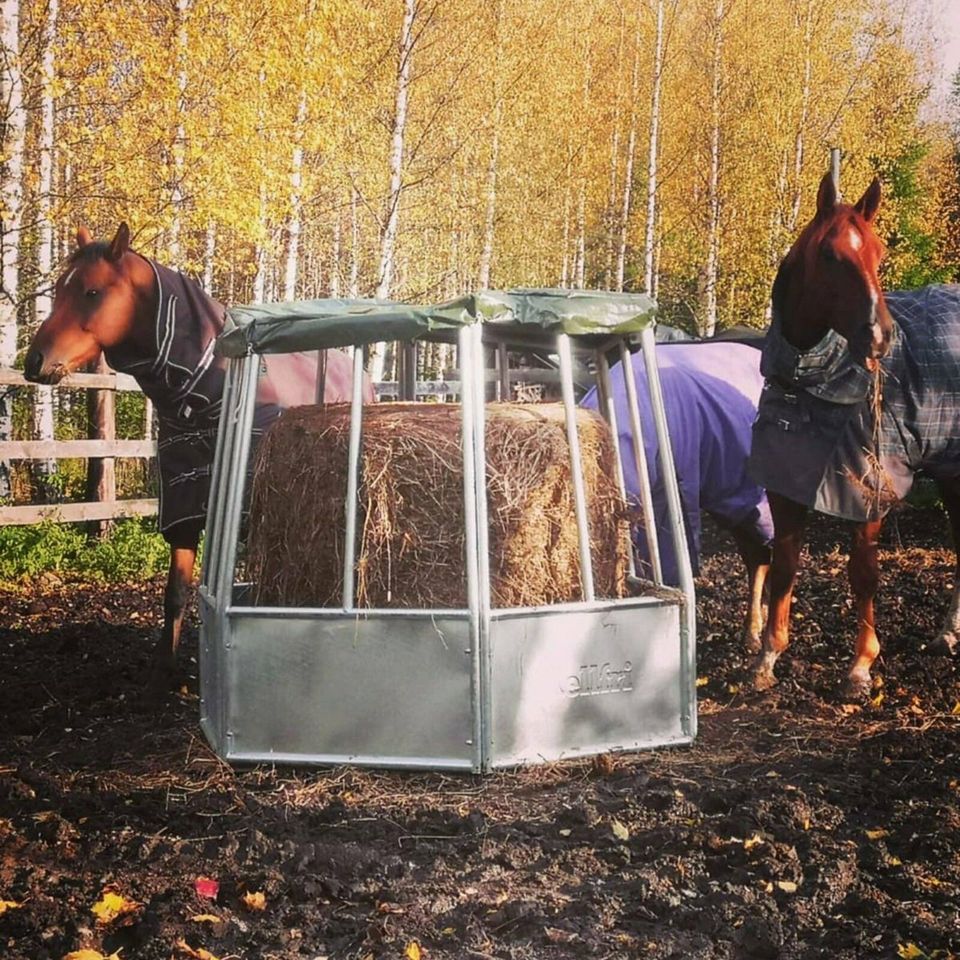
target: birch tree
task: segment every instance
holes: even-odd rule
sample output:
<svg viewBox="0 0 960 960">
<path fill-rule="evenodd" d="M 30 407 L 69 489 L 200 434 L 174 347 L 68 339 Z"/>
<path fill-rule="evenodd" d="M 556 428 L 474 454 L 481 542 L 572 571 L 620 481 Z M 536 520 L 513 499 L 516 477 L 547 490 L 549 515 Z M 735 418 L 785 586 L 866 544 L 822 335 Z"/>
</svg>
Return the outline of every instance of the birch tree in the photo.
<svg viewBox="0 0 960 960">
<path fill-rule="evenodd" d="M 0 258 L 2 265 L 2 290 L 0 294 L 0 366 L 12 367 L 17 354 L 17 310 L 19 303 L 19 275 L 23 194 L 23 168 L 26 122 L 20 59 L 20 0 L 4 0 L 0 5 L 0 43 L 2 47 L 2 74 L 0 78 L 0 105 L 3 109 L 3 164 L 0 173 L 0 196 L 2 227 Z M 9 392 L 0 388 L 0 441 L 10 439 L 12 435 L 12 413 Z M 11 491 L 9 462 L 0 461 L 0 498 L 9 496 Z"/>
</svg>

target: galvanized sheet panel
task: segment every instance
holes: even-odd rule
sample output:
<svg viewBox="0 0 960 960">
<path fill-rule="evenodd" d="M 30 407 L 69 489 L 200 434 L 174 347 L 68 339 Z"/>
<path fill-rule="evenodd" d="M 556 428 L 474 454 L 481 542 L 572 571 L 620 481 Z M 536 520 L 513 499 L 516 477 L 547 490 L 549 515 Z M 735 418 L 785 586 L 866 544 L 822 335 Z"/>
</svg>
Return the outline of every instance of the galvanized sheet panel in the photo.
<svg viewBox="0 0 960 960">
<path fill-rule="evenodd" d="M 220 632 L 221 619 L 205 587 L 200 587 L 198 603 L 201 621 L 199 649 L 200 709 L 201 726 L 208 740 L 221 756 L 225 748 L 223 722 L 225 695 L 223 687 L 222 664 L 224 655 Z"/>
<path fill-rule="evenodd" d="M 689 721 L 694 707 L 694 680 L 682 663 L 680 605 L 671 603 L 640 602 L 635 605 L 621 600 L 605 609 L 492 613 L 489 640 L 491 675 L 488 766 L 493 767 L 548 761 L 571 756 L 686 742 L 692 740 Z"/>
<path fill-rule="evenodd" d="M 474 744 L 470 617 L 374 614 L 361 617 L 336 612 L 286 615 L 232 610 L 227 613 L 226 695 L 228 703 L 226 741 L 228 759 L 318 763 L 346 762 L 379 766 L 403 766 L 475 769 L 480 752 Z"/>
</svg>

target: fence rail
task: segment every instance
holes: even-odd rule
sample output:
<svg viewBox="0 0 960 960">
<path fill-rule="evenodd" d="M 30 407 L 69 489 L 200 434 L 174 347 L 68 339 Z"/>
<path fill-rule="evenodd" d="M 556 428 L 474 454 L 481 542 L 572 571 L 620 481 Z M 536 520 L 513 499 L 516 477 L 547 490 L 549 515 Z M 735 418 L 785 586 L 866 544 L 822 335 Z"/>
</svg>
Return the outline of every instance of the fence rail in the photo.
<svg viewBox="0 0 960 960">
<path fill-rule="evenodd" d="M 158 500 L 154 498 L 116 499 L 112 478 L 106 485 L 100 484 L 101 498 L 93 501 L 49 504 L 0 505 L 0 525 L 26 525 L 48 520 L 59 522 L 88 522 L 157 515 Z M 0 441 L 0 460 L 48 460 L 70 458 L 84 458 L 112 464 L 114 458 L 150 458 L 156 456 L 156 443 L 152 440 L 79 439 L 66 441 L 46 440 L 14 440 Z M 56 385 L 56 389 L 77 389 L 112 392 L 121 391 L 140 392 L 139 384 L 129 375 L 111 372 L 71 374 L 68 379 Z M 0 387 L 19 386 L 32 388 L 36 385 L 26 381 L 21 371 L 0 367 Z M 111 435 L 115 432 L 115 421 L 108 428 Z"/>
</svg>

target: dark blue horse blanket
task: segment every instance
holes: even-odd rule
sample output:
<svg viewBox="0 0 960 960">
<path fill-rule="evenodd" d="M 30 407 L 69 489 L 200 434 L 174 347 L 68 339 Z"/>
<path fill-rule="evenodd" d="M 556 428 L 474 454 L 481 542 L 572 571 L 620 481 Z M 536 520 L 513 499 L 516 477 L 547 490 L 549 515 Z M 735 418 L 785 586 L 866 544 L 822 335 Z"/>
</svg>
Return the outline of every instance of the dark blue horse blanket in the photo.
<svg viewBox="0 0 960 960">
<path fill-rule="evenodd" d="M 152 341 L 149 347 L 130 341 L 104 351 L 112 368 L 132 375 L 155 406 L 158 419 L 158 463 L 160 478 L 159 530 L 166 533 L 180 523 L 205 519 L 227 361 L 214 353 L 215 339 L 223 328 L 225 307 L 208 297 L 194 280 L 148 260 L 155 274 L 159 296 Z M 255 439 L 280 413 L 280 408 L 271 404 L 257 404 L 255 411 Z"/>
<path fill-rule="evenodd" d="M 770 543 L 774 530 L 763 490 L 746 472 L 752 426 L 763 381 L 759 367 L 759 350 L 739 343 L 694 342 L 657 345 L 656 351 L 671 444 L 674 455 L 690 554 L 695 573 L 698 568 L 703 510 L 724 524 L 750 526 L 763 543 Z M 641 352 L 631 357 L 637 383 L 639 408 L 665 582 L 679 583 L 678 568 L 670 531 L 661 458 L 648 393 L 646 372 Z M 620 447 L 628 496 L 632 503 L 639 503 L 639 485 L 634 462 L 630 418 L 622 369 L 618 363 L 611 371 Z M 650 557 L 645 536 L 637 538 L 637 550 L 642 562 Z M 597 390 L 590 391 L 582 405 L 596 409 L 598 405 Z"/>
<path fill-rule="evenodd" d="M 850 358 L 845 339 L 832 331 L 809 351 L 799 352 L 783 338 L 776 315 L 764 343 L 761 368 L 766 380 L 753 433 L 750 472 L 755 480 L 769 490 L 824 513 L 860 522 L 882 516 L 908 493 L 918 470 L 945 481 L 960 476 L 960 285 L 938 285 L 886 294 L 887 305 L 895 323 L 892 352 L 881 362 L 882 418 L 877 429 L 873 408 L 874 376 Z"/>
</svg>

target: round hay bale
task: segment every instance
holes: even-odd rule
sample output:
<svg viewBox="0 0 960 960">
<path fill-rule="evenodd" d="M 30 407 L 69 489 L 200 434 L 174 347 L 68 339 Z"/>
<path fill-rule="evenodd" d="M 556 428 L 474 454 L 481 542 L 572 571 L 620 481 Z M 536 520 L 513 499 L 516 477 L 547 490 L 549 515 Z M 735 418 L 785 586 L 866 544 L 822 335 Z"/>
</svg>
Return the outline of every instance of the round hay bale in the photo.
<svg viewBox="0 0 960 960">
<path fill-rule="evenodd" d="M 356 602 L 357 607 L 460 608 L 466 607 L 465 545 L 460 406 L 453 404 L 383 404 L 364 407 L 359 497 Z M 248 570 L 257 604 L 288 606 L 341 606 L 345 500 L 350 417 L 349 404 L 291 408 L 271 427 L 258 448 L 250 513 Z M 486 452 L 492 604 L 497 607 L 535 606 L 582 599 L 572 479 L 562 406 L 493 404 L 487 407 Z M 615 485 L 613 441 L 606 423 L 592 411 L 578 410 L 577 417 L 587 495 L 596 596 L 626 596 L 628 512 Z"/>
</svg>

